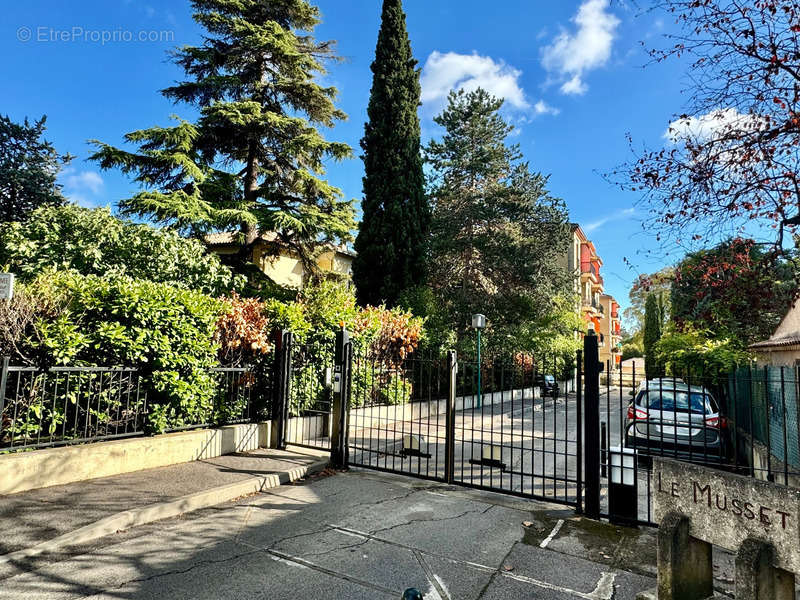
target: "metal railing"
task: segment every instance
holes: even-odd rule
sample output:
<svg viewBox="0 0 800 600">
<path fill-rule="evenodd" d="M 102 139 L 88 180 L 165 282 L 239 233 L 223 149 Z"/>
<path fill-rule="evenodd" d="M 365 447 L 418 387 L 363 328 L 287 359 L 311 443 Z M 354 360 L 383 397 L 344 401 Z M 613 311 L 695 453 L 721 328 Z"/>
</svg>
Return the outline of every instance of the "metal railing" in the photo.
<svg viewBox="0 0 800 600">
<path fill-rule="evenodd" d="M 14 450 L 33 449 L 139 436 L 149 433 L 149 417 L 158 403 L 149 398 L 152 394 L 147 376 L 135 368 L 98 366 L 58 367 L 43 370 L 36 367 L 12 366 L 6 357 L 0 365 L 0 452 Z M 253 371 L 245 367 L 211 368 L 216 383 L 210 406 L 205 407 L 200 418 L 181 418 L 165 431 L 185 430 L 215 425 L 247 422 L 256 417 L 252 397 L 258 381 Z"/>
</svg>

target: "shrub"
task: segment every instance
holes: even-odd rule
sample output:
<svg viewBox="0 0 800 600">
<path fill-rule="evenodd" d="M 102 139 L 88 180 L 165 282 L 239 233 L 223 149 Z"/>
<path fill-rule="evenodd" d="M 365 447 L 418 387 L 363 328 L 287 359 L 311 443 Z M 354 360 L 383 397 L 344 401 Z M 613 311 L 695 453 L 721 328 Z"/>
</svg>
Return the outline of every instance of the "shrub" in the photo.
<svg viewBox="0 0 800 600">
<path fill-rule="evenodd" d="M 723 375 L 734 369 L 737 364 L 746 364 L 751 357 L 739 341 L 728 337 L 714 336 L 711 331 L 695 329 L 687 325 L 680 329 L 670 323 L 655 348 L 660 363 L 665 365 L 671 375 L 707 379 L 716 379 L 717 375 Z"/>
<path fill-rule="evenodd" d="M 379 404 L 390 405 L 398 405 L 410 402 L 413 390 L 412 382 L 403 377 L 403 373 L 398 371 L 393 372 L 381 371 L 372 368 L 368 364 L 360 368 L 354 368 L 352 379 L 352 392 L 349 407 L 354 408 Z"/>
<path fill-rule="evenodd" d="M 396 372 L 391 374 L 388 380 L 388 385 L 382 388 L 382 401 L 386 404 L 394 405 L 395 404 L 405 404 L 410 401 L 412 394 L 412 386 L 411 382 L 403 378 L 402 373 Z"/>
<path fill-rule="evenodd" d="M 266 315 L 279 328 L 292 331 L 298 344 L 324 344 L 333 340 L 337 331 L 343 326 L 352 331 L 359 311 L 353 293 L 343 284 L 328 280 L 324 280 L 316 284 L 306 286 L 300 293 L 295 301 L 287 302 L 272 300 L 266 302 Z"/>
<path fill-rule="evenodd" d="M 219 318 L 216 325 L 216 339 L 220 346 L 220 363 L 228 365 L 240 365 L 246 363 L 254 363 L 270 352 L 272 345 L 269 338 L 271 330 L 270 322 L 265 313 L 265 306 L 260 300 L 252 298 L 242 298 L 234 292 L 231 297 L 220 300 L 224 303 L 225 311 Z"/>
<path fill-rule="evenodd" d="M 88 209 L 73 205 L 43 207 L 34 211 L 26 221 L 0 224 L 0 265 L 5 265 L 27 282 L 46 270 L 72 270 L 84 275 L 126 275 L 132 278 L 170 284 L 175 287 L 196 290 L 215 295 L 224 293 L 244 283 L 240 277 L 235 277 L 216 255 L 209 254 L 201 242 L 183 238 L 172 230 L 155 228 L 145 224 L 137 224 L 119 219 L 104 208 Z"/>
<path fill-rule="evenodd" d="M 292 411 L 313 408 L 321 401 L 328 399 L 320 390 L 321 370 L 333 364 L 334 341 L 336 333 L 343 326 L 353 334 L 354 351 L 358 359 L 354 361 L 353 384 L 353 403 L 374 402 L 378 399 L 367 396 L 383 393 L 407 402 L 410 397 L 410 389 L 392 383 L 392 377 L 397 378 L 403 361 L 417 349 L 424 334 L 423 321 L 405 310 L 380 307 L 358 308 L 353 292 L 340 282 L 323 281 L 306 287 L 294 302 L 267 301 L 265 309 L 268 320 L 277 327 L 292 331 L 295 335 L 296 344 L 303 347 L 303 353 L 298 353 L 292 383 L 292 390 L 304 390 L 303 395 L 292 393 Z M 376 381 L 372 379 L 373 364 L 376 371 L 382 373 Z"/>
<path fill-rule="evenodd" d="M 399 368 L 407 357 L 416 351 L 421 339 L 423 329 L 422 320 L 414 317 L 411 313 L 398 309 L 387 309 L 383 307 L 367 307 L 358 314 L 354 326 L 355 335 L 360 341 L 363 348 L 367 350 L 368 356 L 378 361 L 382 366 L 393 369 Z"/>
<path fill-rule="evenodd" d="M 10 302 L 0 301 L 0 357 L 10 357 L 14 364 L 32 364 L 36 363 L 36 358 L 32 352 L 30 340 L 38 338 L 38 333 L 35 327 L 35 323 L 40 320 L 47 322 L 56 320 L 64 308 L 62 302 L 55 298 L 47 298 L 31 293 L 26 285 L 17 283 L 15 287 L 15 293 Z"/>
<path fill-rule="evenodd" d="M 44 273 L 29 286 L 29 290 L 50 302 L 63 302 L 64 311 L 54 319 L 38 318 L 35 324 L 36 337 L 29 339 L 30 348 L 45 364 L 131 366 L 139 368 L 145 378 L 150 406 L 150 427 L 154 431 L 213 420 L 215 384 L 211 368 L 216 366 L 219 346 L 215 339 L 216 325 L 223 308 L 222 303 L 201 293 L 177 288 L 164 284 L 132 279 L 125 276 L 100 277 L 79 275 L 70 272 Z"/>
</svg>

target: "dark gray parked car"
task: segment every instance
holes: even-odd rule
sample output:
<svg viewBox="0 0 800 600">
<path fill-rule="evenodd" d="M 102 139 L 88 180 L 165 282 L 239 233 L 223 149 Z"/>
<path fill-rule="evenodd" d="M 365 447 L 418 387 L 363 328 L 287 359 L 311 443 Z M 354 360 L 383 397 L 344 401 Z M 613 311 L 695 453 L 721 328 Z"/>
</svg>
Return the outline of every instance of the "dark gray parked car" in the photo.
<svg viewBox="0 0 800 600">
<path fill-rule="evenodd" d="M 540 389 L 543 394 L 549 395 L 558 394 L 559 390 L 559 386 L 553 375 L 545 374 L 537 374 L 536 379 L 536 384 Z"/>
<path fill-rule="evenodd" d="M 719 406 L 712 393 L 702 386 L 688 385 L 680 379 L 662 378 L 642 382 L 629 406 L 625 422 L 625 446 L 636 449 L 642 454 L 661 456 L 670 456 L 698 462 L 722 462 L 727 460 L 726 419 L 720 413 Z"/>
</svg>

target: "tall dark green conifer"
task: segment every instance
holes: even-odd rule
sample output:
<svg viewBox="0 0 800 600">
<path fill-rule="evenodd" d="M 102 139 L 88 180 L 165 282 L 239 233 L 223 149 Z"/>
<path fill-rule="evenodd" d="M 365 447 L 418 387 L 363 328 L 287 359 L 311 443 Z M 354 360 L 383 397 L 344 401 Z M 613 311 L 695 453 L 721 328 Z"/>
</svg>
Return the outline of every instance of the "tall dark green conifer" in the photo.
<svg viewBox="0 0 800 600">
<path fill-rule="evenodd" d="M 73 157 L 69 155 L 60 156 L 51 143 L 43 139 L 46 117 L 30 123 L 27 118 L 21 123 L 15 123 L 7 116 L 0 115 L 0 222 L 22 221 L 39 206 L 60 205 L 66 201 L 61 191 L 62 187 L 57 181 L 59 172 Z"/>
<path fill-rule="evenodd" d="M 420 126 L 417 112 L 420 100 L 419 74 L 408 37 L 401 0 L 384 0 L 375 60 L 372 65 L 373 81 L 368 109 L 368 119 L 361 145 L 364 152 L 365 174 L 363 181 L 362 221 L 355 245 L 358 255 L 352 268 L 359 301 L 363 304 L 395 303 L 403 291 L 425 281 L 426 245 L 429 231 L 430 211 L 424 191 L 424 179 L 420 149 Z"/>
<path fill-rule="evenodd" d="M 661 377 L 663 373 L 656 354 L 656 345 L 660 339 L 662 334 L 662 312 L 655 294 L 652 293 L 648 295 L 645 305 L 645 319 L 643 337 L 645 360 L 645 373 L 648 378 Z"/>
</svg>

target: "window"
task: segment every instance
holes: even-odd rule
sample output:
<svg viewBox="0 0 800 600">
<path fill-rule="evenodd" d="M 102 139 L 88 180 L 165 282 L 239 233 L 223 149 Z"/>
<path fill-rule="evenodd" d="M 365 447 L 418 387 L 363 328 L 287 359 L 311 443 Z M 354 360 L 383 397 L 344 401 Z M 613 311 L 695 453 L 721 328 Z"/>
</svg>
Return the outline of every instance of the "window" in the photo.
<svg viewBox="0 0 800 600">
<path fill-rule="evenodd" d="M 699 392 L 674 391 L 665 389 L 660 391 L 656 390 L 651 390 L 648 392 L 643 392 L 639 399 L 639 405 L 649 409 L 656 410 L 690 412 L 697 414 L 711 414 L 716 412 L 715 403 L 710 395 Z M 691 411 L 688 409 L 691 403 Z"/>
</svg>

